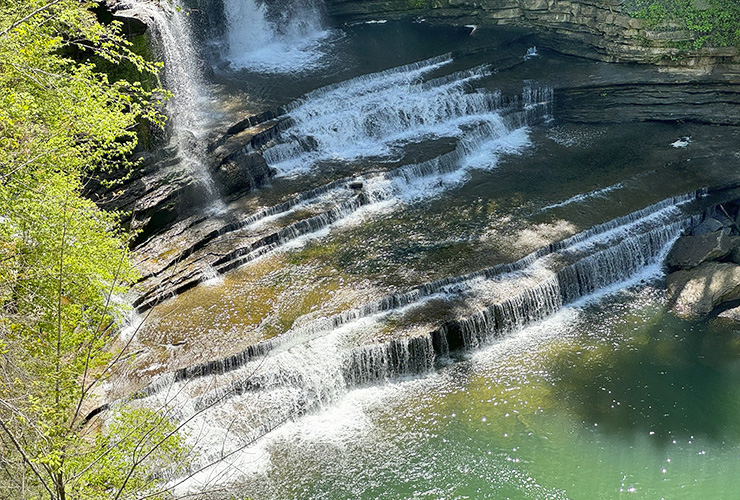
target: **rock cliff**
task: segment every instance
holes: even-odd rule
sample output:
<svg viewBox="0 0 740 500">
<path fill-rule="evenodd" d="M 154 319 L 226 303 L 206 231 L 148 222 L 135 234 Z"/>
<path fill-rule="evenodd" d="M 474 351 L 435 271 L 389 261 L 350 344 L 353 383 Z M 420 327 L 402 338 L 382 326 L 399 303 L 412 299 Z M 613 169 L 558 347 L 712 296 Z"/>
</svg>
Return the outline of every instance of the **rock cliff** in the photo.
<svg viewBox="0 0 740 500">
<path fill-rule="evenodd" d="M 329 14 L 341 22 L 359 22 L 374 19 L 397 19 L 413 17 L 424 18 L 428 21 L 455 24 L 496 25 L 514 25 L 535 28 L 544 44 L 555 46 L 561 52 L 612 62 L 635 62 L 656 64 L 686 72 L 705 74 L 717 69 L 726 74 L 740 75 L 740 56 L 737 48 L 706 48 L 690 52 L 681 52 L 676 47 L 677 42 L 691 40 L 691 33 L 679 30 L 650 30 L 644 21 L 628 16 L 623 5 L 624 0 L 327 0 Z"/>
</svg>

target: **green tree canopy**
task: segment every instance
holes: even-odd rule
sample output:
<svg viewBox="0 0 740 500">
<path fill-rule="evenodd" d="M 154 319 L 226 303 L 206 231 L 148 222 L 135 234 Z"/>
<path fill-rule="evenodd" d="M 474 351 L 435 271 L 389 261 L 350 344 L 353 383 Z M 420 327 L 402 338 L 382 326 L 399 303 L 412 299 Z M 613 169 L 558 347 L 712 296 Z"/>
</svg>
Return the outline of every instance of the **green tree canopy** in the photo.
<svg viewBox="0 0 740 500">
<path fill-rule="evenodd" d="M 692 48 L 696 49 L 706 45 L 715 47 L 740 46 L 740 3 L 736 0 L 625 0 L 624 5 L 633 16 L 644 19 L 648 22 L 649 26 L 656 29 L 684 29 L 693 34 L 693 40 L 690 44 L 679 48 Z"/>
<path fill-rule="evenodd" d="M 97 404 L 94 395 L 121 355 L 110 349 L 116 322 L 125 312 L 124 302 L 117 299 L 137 277 L 128 257 L 127 234 L 118 227 L 119 214 L 105 213 L 80 195 L 85 182 L 100 171 L 128 165 L 126 159 L 136 145 L 135 125 L 143 119 L 161 123 L 158 101 L 164 93 L 160 89 L 149 90 L 138 81 L 115 81 L 101 68 L 127 64 L 145 79 L 155 75 L 158 67 L 132 52 L 117 23 L 101 24 L 90 9 L 97 4 L 83 0 L 0 0 L 0 489 L 6 498 L 124 498 L 136 492 L 152 491 L 160 481 L 163 454 L 173 454 L 181 465 L 182 441 L 170 423 L 155 414 L 137 410 L 137 419 L 123 411 L 104 433 L 93 437 L 84 416 Z"/>
</svg>

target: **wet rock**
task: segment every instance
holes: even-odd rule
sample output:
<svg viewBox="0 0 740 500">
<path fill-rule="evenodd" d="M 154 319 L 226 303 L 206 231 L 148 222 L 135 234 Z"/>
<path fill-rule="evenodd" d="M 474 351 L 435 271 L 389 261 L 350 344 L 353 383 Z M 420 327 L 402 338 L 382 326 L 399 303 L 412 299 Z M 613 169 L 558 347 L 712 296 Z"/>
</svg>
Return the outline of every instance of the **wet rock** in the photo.
<svg viewBox="0 0 740 500">
<path fill-rule="evenodd" d="M 702 222 L 693 229 L 692 234 L 695 236 L 704 235 L 718 231 L 725 227 L 725 223 L 717 218 L 709 218 Z"/>
<path fill-rule="evenodd" d="M 363 182 L 359 181 L 354 181 L 356 182 L 352 182 L 349 184 L 349 188 L 353 190 L 358 190 L 362 189 L 364 185 Z"/>
<path fill-rule="evenodd" d="M 677 271 L 669 275 L 667 279 L 669 299 L 674 311 L 679 317 L 690 319 L 697 319 L 706 316 L 718 305 L 735 300 L 740 299 L 740 265 L 732 263 L 706 262 L 693 269 Z"/>
<path fill-rule="evenodd" d="M 711 233 L 694 236 L 684 236 L 678 239 L 668 254 L 666 261 L 669 267 L 673 269 L 688 269 L 696 267 L 704 262 L 721 259 L 729 254 L 732 249 L 732 242 L 730 237 L 723 231 L 717 231 Z"/>
<path fill-rule="evenodd" d="M 214 172 L 214 180 L 223 196 L 230 196 L 236 194 L 244 194 L 252 190 L 265 184 L 271 175 L 271 170 L 262 156 L 258 153 L 253 152 L 249 153 L 243 151 L 239 151 L 231 155 L 227 156 L 224 160 Z"/>
<path fill-rule="evenodd" d="M 730 238 L 731 244 L 731 250 L 729 256 L 729 260 L 735 263 L 740 264 L 740 236 L 734 236 Z"/>
<path fill-rule="evenodd" d="M 740 86 L 734 83 L 725 83 L 717 81 L 706 81 L 700 78 L 682 77 L 676 82 L 677 75 L 663 73 L 659 75 L 644 75 L 635 77 L 644 81 L 625 80 L 591 84 L 576 84 L 571 87 L 558 89 L 558 98 L 555 103 L 557 114 L 564 120 L 587 123 L 610 123 L 615 122 L 626 123 L 638 121 L 675 121 L 680 120 L 723 125 L 735 125 L 740 123 Z M 722 110 L 727 108 L 728 112 L 723 114 Z M 716 79 L 721 80 L 719 74 Z"/>
</svg>

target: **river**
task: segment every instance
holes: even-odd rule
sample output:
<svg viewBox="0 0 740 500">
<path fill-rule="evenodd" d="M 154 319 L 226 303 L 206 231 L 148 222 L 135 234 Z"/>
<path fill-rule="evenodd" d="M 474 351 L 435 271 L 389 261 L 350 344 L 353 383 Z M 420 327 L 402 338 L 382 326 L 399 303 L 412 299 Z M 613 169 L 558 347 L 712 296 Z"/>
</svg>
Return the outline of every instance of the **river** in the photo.
<svg viewBox="0 0 740 500">
<path fill-rule="evenodd" d="M 705 189 L 733 178 L 734 166 L 725 159 L 739 156 L 737 129 L 693 123 L 633 120 L 625 108 L 604 109 L 597 119 L 574 121 L 559 93 L 589 83 L 653 79 L 656 70 L 578 59 L 535 45 L 535 34 L 516 29 L 438 26 L 420 19 L 333 26 L 317 1 L 294 2 L 280 11 L 254 0 L 224 1 L 225 30 L 201 45 L 209 70 L 198 85 L 206 111 L 214 128 L 272 108 L 281 115 L 278 131 L 259 149 L 275 173 L 269 184 L 235 200 L 217 200 L 209 216 L 186 229 L 203 233 L 214 224 L 239 221 L 186 257 L 191 263 L 206 262 L 211 274 L 201 284 L 153 307 L 134 341 L 140 353 L 129 376 L 132 386 L 149 386 L 138 404 L 165 405 L 186 425 L 191 443 L 200 451 L 193 477 L 172 480 L 179 493 L 202 493 L 207 498 L 394 498 L 459 499 L 736 498 L 740 488 L 740 338 L 737 327 L 716 320 L 693 322 L 676 319 L 666 305 L 662 260 L 673 241 L 696 221 L 712 200 Z M 199 117 L 199 141 L 208 135 Z M 176 236 L 166 256 L 177 254 Z M 599 94 L 588 98 L 598 110 Z"/>
</svg>

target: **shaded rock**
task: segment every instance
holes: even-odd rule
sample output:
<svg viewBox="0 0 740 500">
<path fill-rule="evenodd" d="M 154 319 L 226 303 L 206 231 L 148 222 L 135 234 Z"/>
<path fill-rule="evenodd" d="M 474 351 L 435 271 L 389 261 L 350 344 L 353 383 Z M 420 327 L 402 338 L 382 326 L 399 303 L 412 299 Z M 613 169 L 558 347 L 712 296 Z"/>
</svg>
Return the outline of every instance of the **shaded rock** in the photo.
<svg viewBox="0 0 740 500">
<path fill-rule="evenodd" d="M 258 153 L 253 152 L 249 153 L 243 151 L 239 151 L 226 157 L 224 160 L 214 172 L 214 180 L 218 186 L 222 195 L 227 196 L 235 194 L 243 194 L 249 191 L 265 184 L 268 180 L 271 174 L 271 170 L 262 156 Z"/>
<path fill-rule="evenodd" d="M 729 256 L 730 260 L 735 263 L 740 264 L 740 236 L 734 236 L 730 238 L 731 244 L 731 250 Z"/>
<path fill-rule="evenodd" d="M 697 236 L 704 235 L 718 231 L 722 229 L 726 226 L 723 222 L 716 218 L 709 218 L 704 221 L 695 227 L 692 231 L 692 235 Z"/>
<path fill-rule="evenodd" d="M 684 236 L 678 239 L 668 254 L 666 261 L 669 267 L 675 269 L 689 269 L 697 266 L 704 262 L 721 259 L 729 254 L 732 248 L 731 243 L 731 239 L 723 230 L 711 233 L 694 236 Z"/>
<path fill-rule="evenodd" d="M 726 125 L 740 124 L 740 88 L 737 84 L 707 81 L 675 81 L 668 75 L 647 76 L 643 79 L 636 74 L 634 81 L 629 80 L 587 83 L 577 83 L 570 87 L 558 89 L 558 97 L 555 103 L 555 108 L 560 118 L 578 122 L 593 123 L 648 121 L 656 120 L 663 121 L 681 120 Z M 727 113 L 722 113 L 721 109 L 728 109 Z"/>
<path fill-rule="evenodd" d="M 678 316 L 688 319 L 695 319 L 703 317 L 710 313 L 715 307 L 723 303 L 740 299 L 740 265 L 732 263 L 706 262 L 693 269 L 678 271 L 669 275 L 667 279 L 669 297 L 674 311 Z"/>
<path fill-rule="evenodd" d="M 688 30 L 666 29 L 654 29 L 644 20 L 630 17 L 624 0 L 433 0 L 426 2 L 411 2 L 407 0 L 326 0 L 328 13 L 334 18 L 347 23 L 377 19 L 402 19 L 420 16 L 428 20 L 463 25 L 510 25 L 537 29 L 544 46 L 557 40 L 557 49 L 566 53 L 611 62 L 637 62 L 662 65 L 685 73 L 707 75 L 718 65 L 737 65 L 740 61 L 737 47 L 709 47 L 683 52 L 676 45 L 695 41 L 697 34 Z"/>
<path fill-rule="evenodd" d="M 121 22 L 123 31 L 125 33 L 129 36 L 136 36 L 144 34 L 148 28 L 147 24 L 148 20 L 144 19 L 136 12 L 132 10 L 118 10 L 113 15 L 114 19 Z"/>
</svg>

